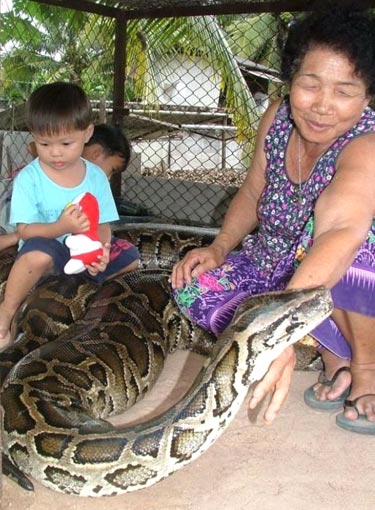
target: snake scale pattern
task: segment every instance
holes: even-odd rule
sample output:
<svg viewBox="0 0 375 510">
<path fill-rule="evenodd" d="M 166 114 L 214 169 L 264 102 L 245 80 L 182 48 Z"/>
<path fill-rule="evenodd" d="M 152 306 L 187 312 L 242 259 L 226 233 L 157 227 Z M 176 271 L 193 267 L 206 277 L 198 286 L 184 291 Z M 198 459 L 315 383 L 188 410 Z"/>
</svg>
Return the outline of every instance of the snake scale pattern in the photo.
<svg viewBox="0 0 375 510">
<path fill-rule="evenodd" d="M 251 384 L 262 378 L 269 365 L 286 346 L 297 341 L 331 312 L 330 292 L 322 288 L 302 291 L 270 293 L 249 299 L 240 306 L 230 326 L 218 339 L 196 327 L 179 313 L 171 298 L 168 280 L 173 263 L 193 246 L 207 244 L 213 237 L 209 232 L 196 233 L 189 229 L 143 225 L 115 234 L 128 238 L 141 249 L 142 263 L 139 270 L 114 279 L 99 287 L 79 275 L 52 277 L 32 291 L 16 315 L 14 331 L 16 341 L 0 354 L 1 399 L 3 410 L 3 446 L 6 460 L 19 471 L 53 490 L 74 495 L 95 497 L 116 495 L 149 487 L 200 456 L 226 429 L 244 400 Z M 144 396 L 158 378 L 167 355 L 177 348 L 189 349 L 207 356 L 203 367 L 186 395 L 165 413 L 144 423 L 117 428 L 106 419 L 123 412 Z M 13 258 L 10 251 L 1 258 L 0 281 L 5 281 Z"/>
</svg>

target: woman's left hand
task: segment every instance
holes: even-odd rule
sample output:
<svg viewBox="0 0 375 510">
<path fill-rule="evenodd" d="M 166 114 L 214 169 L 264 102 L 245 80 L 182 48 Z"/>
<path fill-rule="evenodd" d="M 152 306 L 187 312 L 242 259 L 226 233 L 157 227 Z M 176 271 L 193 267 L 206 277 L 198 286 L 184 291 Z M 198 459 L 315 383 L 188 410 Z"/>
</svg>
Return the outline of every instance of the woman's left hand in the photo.
<svg viewBox="0 0 375 510">
<path fill-rule="evenodd" d="M 287 397 L 296 361 L 296 357 L 294 347 L 290 346 L 277 358 L 274 360 L 264 378 L 257 384 L 249 401 L 249 408 L 253 409 L 266 397 L 268 393 L 271 393 L 271 399 L 264 414 L 264 420 L 269 425 L 275 418 L 280 410 L 282 405 Z"/>
<path fill-rule="evenodd" d="M 110 247 L 111 247 L 110 243 L 105 243 L 103 246 L 103 254 L 99 257 L 99 261 L 86 266 L 86 268 L 88 272 L 91 276 L 96 276 L 99 272 L 103 272 L 105 271 L 109 261 Z"/>
</svg>

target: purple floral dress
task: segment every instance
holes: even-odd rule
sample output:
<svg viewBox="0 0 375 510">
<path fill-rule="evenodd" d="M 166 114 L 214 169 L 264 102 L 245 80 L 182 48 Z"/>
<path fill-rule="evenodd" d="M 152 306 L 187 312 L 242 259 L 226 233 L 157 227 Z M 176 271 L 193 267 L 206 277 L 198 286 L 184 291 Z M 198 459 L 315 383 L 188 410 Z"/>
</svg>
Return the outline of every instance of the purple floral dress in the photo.
<svg viewBox="0 0 375 510">
<path fill-rule="evenodd" d="M 314 207 L 318 197 L 334 177 L 336 160 L 344 147 L 354 138 L 363 134 L 375 131 L 375 112 L 369 108 L 365 110 L 359 122 L 351 129 L 338 138 L 317 161 L 308 179 L 300 185 L 289 180 L 285 166 L 285 156 L 288 142 L 294 126 L 291 119 L 289 102 L 287 98 L 281 104 L 265 140 L 265 151 L 267 160 L 266 184 L 259 202 L 258 211 L 259 229 L 245 238 L 240 251 L 229 254 L 223 265 L 194 279 L 191 285 L 186 285 L 181 289 L 174 291 L 175 300 L 182 311 L 202 327 L 217 334 L 224 330 L 231 320 L 238 305 L 249 296 L 265 292 L 284 289 L 303 257 L 313 242 L 314 226 Z M 359 250 L 352 266 L 332 291 L 335 306 L 370 316 L 375 316 L 375 219 L 366 240 Z M 331 319 L 327 319 L 311 333 L 320 343 L 339 356 L 349 358 L 351 354 L 349 346 Z"/>
</svg>

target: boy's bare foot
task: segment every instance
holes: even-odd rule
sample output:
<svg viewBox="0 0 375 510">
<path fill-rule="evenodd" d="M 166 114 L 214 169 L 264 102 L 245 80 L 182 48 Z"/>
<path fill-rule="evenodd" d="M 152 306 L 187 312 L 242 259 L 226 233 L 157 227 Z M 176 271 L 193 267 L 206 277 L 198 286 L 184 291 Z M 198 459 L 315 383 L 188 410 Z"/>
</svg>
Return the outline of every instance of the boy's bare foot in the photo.
<svg viewBox="0 0 375 510">
<path fill-rule="evenodd" d="M 7 309 L 3 301 L 0 305 L 0 348 L 1 350 L 9 344 L 11 339 L 11 335 L 10 328 L 11 324 L 14 314 L 14 312 Z"/>
<path fill-rule="evenodd" d="M 10 330 L 0 330 L 0 351 L 1 351 L 7 347 L 10 344 L 11 338 Z"/>
</svg>

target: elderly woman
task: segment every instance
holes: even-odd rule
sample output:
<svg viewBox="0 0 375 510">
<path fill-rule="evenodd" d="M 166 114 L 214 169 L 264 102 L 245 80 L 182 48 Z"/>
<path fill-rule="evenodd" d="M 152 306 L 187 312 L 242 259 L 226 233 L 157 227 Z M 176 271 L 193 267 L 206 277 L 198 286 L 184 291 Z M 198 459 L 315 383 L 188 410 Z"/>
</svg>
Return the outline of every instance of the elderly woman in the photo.
<svg viewBox="0 0 375 510">
<path fill-rule="evenodd" d="M 323 285 L 331 289 L 335 307 L 332 316 L 311 333 L 318 341 L 325 368 L 317 384 L 305 391 L 305 400 L 308 405 L 321 409 L 343 409 L 336 419 L 338 425 L 356 432 L 375 434 L 375 113 L 368 105 L 375 91 L 375 19 L 366 11 L 345 9 L 340 5 L 304 16 L 292 25 L 285 47 L 282 62 L 282 74 L 289 86 L 289 96 L 271 105 L 261 120 L 253 162 L 244 183 L 231 203 L 219 234 L 209 247 L 192 250 L 173 268 L 172 283 L 176 300 L 182 310 L 204 328 L 219 333 L 228 325 L 238 304 L 250 295 L 277 289 L 310 287 Z M 295 363 L 294 349 L 290 348 L 275 361 L 264 378 L 254 390 L 250 403 L 252 409 L 271 391 L 272 397 L 264 415 L 266 422 L 273 420 L 286 397 Z M 242 250 L 235 252 L 231 251 L 242 241 Z M 257 227 L 256 233 L 247 235 Z"/>
</svg>

